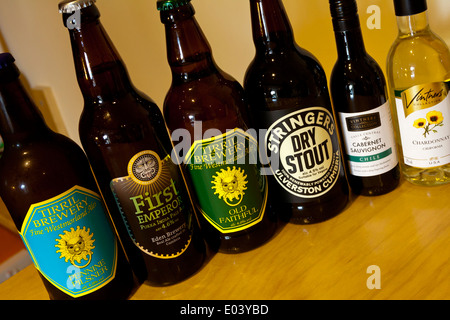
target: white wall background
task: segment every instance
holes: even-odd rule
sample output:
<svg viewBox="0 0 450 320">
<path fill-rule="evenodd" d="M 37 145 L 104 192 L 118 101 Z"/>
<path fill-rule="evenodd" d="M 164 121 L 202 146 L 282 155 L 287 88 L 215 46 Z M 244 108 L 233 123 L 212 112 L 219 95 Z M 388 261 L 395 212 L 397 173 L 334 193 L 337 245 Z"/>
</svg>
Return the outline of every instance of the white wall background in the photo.
<svg viewBox="0 0 450 320">
<path fill-rule="evenodd" d="M 0 50 L 9 51 L 14 55 L 26 81 L 38 100 L 46 100 L 47 105 L 41 104 L 44 115 L 56 130 L 69 136 L 78 143 L 78 121 L 83 105 L 82 98 L 76 81 L 68 35 L 57 9 L 59 0 L 0 0 Z M 170 83 L 170 72 L 166 59 L 164 27 L 160 22 L 155 0 L 98 0 L 97 4 L 102 14 L 101 20 L 124 60 L 135 85 L 154 99 L 160 108 Z M 225 70 L 242 82 L 245 71 L 254 54 L 254 49 L 251 34 L 249 0 L 192 0 L 197 12 L 196 17 L 209 40 L 217 63 Z M 336 52 L 328 4 L 328 0 L 284 0 L 298 43 L 311 52 L 321 61 L 328 75 L 336 58 Z M 397 34 L 397 29 L 392 0 L 357 0 L 367 49 L 384 69 L 386 57 L 390 46 Z M 450 43 L 450 0 L 428 0 L 430 24 L 433 30 Z M 368 30 L 366 22 L 370 15 L 366 13 L 367 8 L 374 4 L 381 8 L 381 29 Z"/>
</svg>

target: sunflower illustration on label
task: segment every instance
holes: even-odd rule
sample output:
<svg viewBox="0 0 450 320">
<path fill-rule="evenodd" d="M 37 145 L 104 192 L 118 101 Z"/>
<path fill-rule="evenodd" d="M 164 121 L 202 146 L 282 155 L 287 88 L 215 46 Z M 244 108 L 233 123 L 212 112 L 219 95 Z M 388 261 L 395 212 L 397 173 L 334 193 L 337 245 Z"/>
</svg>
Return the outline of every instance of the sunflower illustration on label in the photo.
<svg viewBox="0 0 450 320">
<path fill-rule="evenodd" d="M 245 172 L 241 168 L 237 169 L 234 166 L 231 170 L 229 166 L 227 169 L 228 170 L 222 169 L 213 176 L 214 180 L 211 182 L 215 185 L 211 188 L 216 189 L 214 194 L 218 194 L 219 199 L 224 200 L 227 205 L 231 206 L 235 206 L 239 205 L 242 201 L 245 195 L 244 191 L 247 189 L 246 184 L 247 184 Z"/>
<path fill-rule="evenodd" d="M 23 223 L 20 234 L 30 254 L 37 269 L 49 282 L 65 293 L 75 298 L 80 297 L 95 291 L 109 283 L 115 276 L 117 261 L 117 241 L 99 195 L 80 186 L 76 186 L 66 192 L 53 198 L 31 206 Z"/>
<path fill-rule="evenodd" d="M 86 230 L 86 226 L 82 229 L 78 226 L 76 230 L 72 227 L 70 231 L 65 230 L 64 234 L 60 234 L 60 238 L 56 240 L 58 244 L 54 246 L 60 249 L 56 252 L 61 254 L 60 257 L 61 259 L 65 259 L 65 263 L 69 261 L 74 266 L 81 269 L 86 267 L 90 264 L 92 257 L 93 252 L 91 251 L 96 247 L 93 244 L 95 240 L 91 238 L 94 236 L 90 233 L 90 229 Z M 85 261 L 86 260 L 88 262 L 81 263 Z"/>
<path fill-rule="evenodd" d="M 127 167 L 128 176 L 113 179 L 110 185 L 130 237 L 136 246 L 146 254 L 159 259 L 173 259 L 183 254 L 190 245 L 193 225 L 193 211 L 188 197 L 179 184 L 181 180 L 179 169 L 173 162 L 169 155 L 162 160 L 156 152 L 149 150 L 145 150 L 134 155 L 130 160 Z"/>
<path fill-rule="evenodd" d="M 197 208 L 204 218 L 215 228 L 222 233 L 231 233 L 244 230 L 260 222 L 263 218 L 267 201 L 267 178 L 261 175 L 258 159 L 258 148 L 257 141 L 250 135 L 240 129 L 233 129 L 224 134 L 207 139 L 195 141 L 185 159 L 185 164 L 195 190 Z"/>
<path fill-rule="evenodd" d="M 418 129 L 422 129 L 424 130 L 423 135 L 425 138 L 431 133 L 436 133 L 438 132 L 436 128 L 438 127 L 442 127 L 444 125 L 443 121 L 444 119 L 442 113 L 438 111 L 432 111 L 428 113 L 427 112 L 426 118 L 420 118 L 414 121 L 413 126 Z"/>
<path fill-rule="evenodd" d="M 414 86 L 405 90 L 395 90 L 397 115 L 404 161 L 407 165 L 419 168 L 429 168 L 444 165 L 450 163 L 450 127 L 445 120 L 450 118 L 450 98 L 448 94 L 448 85 L 444 82 L 437 82 L 428 84 Z"/>
</svg>

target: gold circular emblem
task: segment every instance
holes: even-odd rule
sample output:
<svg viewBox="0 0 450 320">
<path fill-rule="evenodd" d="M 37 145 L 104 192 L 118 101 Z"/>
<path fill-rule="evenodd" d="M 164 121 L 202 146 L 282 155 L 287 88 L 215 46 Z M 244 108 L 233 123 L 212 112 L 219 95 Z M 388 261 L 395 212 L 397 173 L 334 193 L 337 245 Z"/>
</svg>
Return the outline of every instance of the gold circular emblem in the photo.
<svg viewBox="0 0 450 320">
<path fill-rule="evenodd" d="M 160 158 L 157 153 L 147 150 L 148 151 L 143 151 L 135 155 L 130 161 L 128 165 L 128 173 L 131 178 L 137 183 L 143 185 L 148 185 L 152 183 L 160 177 L 162 167 Z"/>
</svg>

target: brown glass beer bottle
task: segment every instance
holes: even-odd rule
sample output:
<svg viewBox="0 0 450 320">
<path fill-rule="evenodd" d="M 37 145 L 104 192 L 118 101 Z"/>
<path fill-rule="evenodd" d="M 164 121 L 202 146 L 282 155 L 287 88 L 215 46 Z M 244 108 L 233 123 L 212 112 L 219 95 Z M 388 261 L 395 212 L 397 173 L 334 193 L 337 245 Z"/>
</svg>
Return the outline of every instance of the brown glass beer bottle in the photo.
<svg viewBox="0 0 450 320">
<path fill-rule="evenodd" d="M 0 194 L 24 242 L 43 281 L 51 299 L 127 299 L 134 289 L 135 285 L 132 271 L 114 231 L 101 198 L 87 159 L 80 147 L 73 141 L 50 130 L 19 80 L 19 71 L 11 54 L 4 53 L 0 55 L 0 133 L 4 139 L 5 149 L 0 161 Z"/>
<path fill-rule="evenodd" d="M 283 219 L 295 223 L 306 224 L 324 221 L 340 213 L 349 201 L 349 189 L 344 170 L 337 129 L 329 95 L 326 76 L 320 64 L 312 54 L 298 46 L 295 42 L 292 29 L 283 4 L 281 0 L 250 0 L 253 37 L 256 50 L 256 55 L 245 75 L 244 86 L 250 107 L 250 112 L 258 129 L 265 131 L 265 146 L 260 147 L 266 151 L 272 172 L 270 177 L 271 194 L 283 204 Z"/>
<path fill-rule="evenodd" d="M 246 105 L 243 88 L 236 80 L 218 68 L 213 59 L 210 46 L 194 16 L 195 11 L 189 0 L 157 1 L 162 22 L 165 26 L 168 60 L 172 73 L 172 83 L 164 104 L 164 113 L 167 124 L 171 132 L 177 154 L 184 161 L 183 166 L 196 206 L 201 226 L 207 241 L 214 250 L 231 253 L 247 251 L 257 247 L 264 243 L 273 235 L 276 228 L 276 216 L 272 207 L 268 200 L 268 188 L 266 176 L 261 175 L 259 161 L 257 140 L 248 131 L 245 119 Z"/>
<path fill-rule="evenodd" d="M 205 244 L 200 232 L 198 222 L 178 165 L 171 158 L 172 145 L 160 110 L 152 100 L 136 90 L 130 80 L 125 66 L 99 19 L 100 13 L 93 0 L 63 1 L 59 6 L 62 13 L 64 22 L 69 31 L 78 83 L 84 99 L 84 107 L 79 126 L 80 138 L 96 177 L 106 203 L 136 274 L 150 285 L 169 285 L 183 280 L 198 270 L 203 264 L 206 253 Z"/>
</svg>

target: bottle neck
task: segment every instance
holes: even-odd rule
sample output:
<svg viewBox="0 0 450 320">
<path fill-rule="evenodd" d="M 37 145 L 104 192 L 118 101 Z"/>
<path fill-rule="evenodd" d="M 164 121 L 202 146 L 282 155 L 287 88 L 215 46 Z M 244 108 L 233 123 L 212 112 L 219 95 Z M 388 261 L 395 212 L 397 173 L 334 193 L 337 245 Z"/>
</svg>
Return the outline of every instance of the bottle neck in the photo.
<svg viewBox="0 0 450 320">
<path fill-rule="evenodd" d="M 406 16 L 397 16 L 397 23 L 400 37 L 409 36 L 413 36 L 419 33 L 429 32 L 430 30 L 427 11 L 422 12 L 417 14 Z"/>
<path fill-rule="evenodd" d="M 282 50 L 289 47 L 293 47 L 295 44 L 292 28 L 284 6 L 281 0 L 250 0 L 251 15 L 253 39 L 256 47 L 257 52 L 263 51 L 267 53 Z"/>
<path fill-rule="evenodd" d="M 105 30 L 99 20 L 100 14 L 96 6 L 93 5 L 81 10 L 81 20 L 79 28 L 73 28 L 69 29 L 71 43 L 76 72 L 78 83 L 85 100 L 99 103 L 112 100 L 130 91 L 132 87 L 126 68 L 122 60 Z M 64 14 L 63 19 L 65 23 L 71 14 Z"/>
<path fill-rule="evenodd" d="M 215 72 L 217 68 L 212 56 L 211 48 L 203 32 L 194 16 L 195 12 L 193 7 L 190 3 L 169 11 L 161 11 L 161 21 L 165 26 L 167 53 L 168 62 L 171 68 L 173 80 L 187 81 L 193 77 L 197 77 Z"/>
<path fill-rule="evenodd" d="M 366 52 L 363 38 L 358 16 L 354 16 L 356 17 L 352 17 L 353 22 L 350 27 L 343 27 L 345 26 L 337 27 L 335 26 L 334 30 L 336 42 L 337 51 L 338 55 L 338 59 L 343 60 L 354 60 L 358 58 L 366 55 Z"/>
<path fill-rule="evenodd" d="M 338 55 L 338 60 L 344 61 L 347 60 L 355 60 L 366 55 L 364 43 L 361 29 L 356 0 L 329 0 L 330 7 L 330 11 L 332 18 L 332 22 L 336 43 Z"/>
<path fill-rule="evenodd" d="M 18 69 L 14 66 L 10 66 L 5 70 L 1 70 L 0 75 L 1 78 L 0 83 L 0 134 L 4 141 L 5 146 L 17 143 L 28 137 L 32 137 L 36 138 L 43 135 L 42 133 L 50 130 L 45 123 L 41 113 L 37 108 L 19 79 L 19 74 Z M 4 72 L 9 72 L 5 80 Z"/>
</svg>

